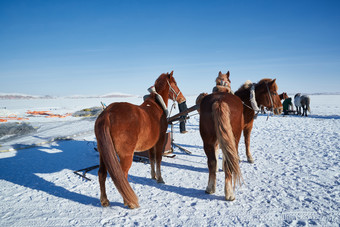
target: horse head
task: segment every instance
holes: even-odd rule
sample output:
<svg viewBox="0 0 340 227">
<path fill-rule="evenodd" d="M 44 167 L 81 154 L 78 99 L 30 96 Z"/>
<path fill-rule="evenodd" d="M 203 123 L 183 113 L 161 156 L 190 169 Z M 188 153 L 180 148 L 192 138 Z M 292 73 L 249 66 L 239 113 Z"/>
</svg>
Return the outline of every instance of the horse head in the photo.
<svg viewBox="0 0 340 227">
<path fill-rule="evenodd" d="M 279 95 L 281 100 L 285 100 L 285 99 L 289 98 L 289 97 L 286 92 L 283 92 L 283 93 Z"/>
<path fill-rule="evenodd" d="M 178 87 L 174 77 L 173 76 L 173 71 L 169 74 L 168 72 L 168 77 L 169 91 L 168 98 L 174 101 L 178 101 L 176 102 L 181 103 L 185 101 L 187 101 L 186 100 L 183 94 Z"/>
<path fill-rule="evenodd" d="M 230 89 L 230 86 L 231 82 L 229 76 L 230 78 L 230 74 L 229 71 L 225 74 L 223 74 L 220 70 L 218 77 L 216 79 L 216 85 L 220 85 L 225 87 L 229 87 Z"/>
<path fill-rule="evenodd" d="M 268 109 L 272 111 L 276 115 L 277 115 L 281 114 L 283 109 L 281 101 L 279 96 L 277 92 L 278 88 L 277 84 L 276 83 L 276 79 L 263 79 L 257 84 L 256 89 L 256 99 L 259 105 L 265 106 Z"/>
<path fill-rule="evenodd" d="M 154 86 L 156 90 L 157 93 L 161 95 L 166 105 L 167 105 L 168 101 L 168 99 L 170 99 L 179 103 L 185 102 L 185 98 L 178 87 L 175 79 L 173 76 L 173 71 L 170 73 L 165 73 L 159 76 L 159 77 L 156 81 Z"/>
</svg>

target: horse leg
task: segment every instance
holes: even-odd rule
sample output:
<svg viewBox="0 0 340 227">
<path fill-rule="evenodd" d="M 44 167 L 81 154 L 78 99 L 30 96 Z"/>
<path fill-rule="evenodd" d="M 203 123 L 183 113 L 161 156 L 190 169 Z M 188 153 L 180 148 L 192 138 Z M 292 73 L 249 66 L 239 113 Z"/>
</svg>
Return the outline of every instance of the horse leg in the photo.
<svg viewBox="0 0 340 227">
<path fill-rule="evenodd" d="M 101 205 L 104 207 L 106 207 L 110 205 L 109 200 L 107 198 L 106 190 L 105 186 L 105 182 L 107 177 L 107 170 L 105 165 L 102 159 L 102 157 L 100 157 L 100 166 L 98 171 L 98 175 L 100 187 L 100 191 L 101 193 L 100 197 Z"/>
<path fill-rule="evenodd" d="M 232 185 L 232 175 L 227 173 L 226 171 L 225 173 L 225 199 L 229 201 L 231 201 L 235 200 L 234 191 Z M 226 165 L 226 163 L 223 164 Z M 226 166 L 225 168 L 227 168 Z"/>
<path fill-rule="evenodd" d="M 151 177 L 152 179 L 156 179 L 155 168 L 155 151 L 152 147 L 150 150 L 149 148 L 149 157 L 151 169 Z"/>
<path fill-rule="evenodd" d="M 128 178 L 128 172 L 132 164 L 133 160 L 133 151 L 132 153 L 131 151 L 132 155 L 125 155 L 121 157 L 120 155 L 120 164 L 124 174 L 125 178 Z M 133 206 L 131 207 L 124 199 L 124 205 L 128 206 L 130 208 L 136 208 Z"/>
<path fill-rule="evenodd" d="M 244 128 L 243 131 L 245 141 L 246 151 L 247 161 L 250 163 L 254 163 L 254 160 L 250 152 L 250 136 L 253 124 L 252 123 L 251 121 L 250 125 Z"/>
<path fill-rule="evenodd" d="M 216 143 L 215 148 L 215 154 L 217 161 L 219 156 L 219 148 L 218 143 Z M 216 171 L 219 172 L 218 163 L 218 161 L 216 163 Z M 222 170 L 224 168 L 223 161 L 222 163 Z"/>
<path fill-rule="evenodd" d="M 165 140 L 165 134 L 163 135 L 161 135 L 155 147 L 154 146 L 156 157 L 156 175 L 157 183 L 165 183 L 161 175 L 161 164 L 163 152 Z"/>
<path fill-rule="evenodd" d="M 208 185 L 205 191 L 207 194 L 211 194 L 215 193 L 216 187 L 216 169 L 217 163 L 215 150 L 215 146 L 216 145 L 204 144 L 204 150 L 207 157 L 208 158 L 207 163 L 208 163 L 209 175 Z"/>
</svg>

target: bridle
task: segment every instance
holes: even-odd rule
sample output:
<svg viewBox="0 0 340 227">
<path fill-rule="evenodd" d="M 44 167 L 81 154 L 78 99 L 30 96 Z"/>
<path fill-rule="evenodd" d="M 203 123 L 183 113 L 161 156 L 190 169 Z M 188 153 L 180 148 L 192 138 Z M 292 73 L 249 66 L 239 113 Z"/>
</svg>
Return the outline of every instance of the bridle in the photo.
<svg viewBox="0 0 340 227">
<path fill-rule="evenodd" d="M 180 89 L 178 93 L 176 93 L 176 92 L 173 88 L 168 80 L 167 81 L 167 82 L 169 86 L 169 92 L 170 90 L 173 96 L 172 100 L 175 101 L 176 101 L 181 92 Z"/>
</svg>

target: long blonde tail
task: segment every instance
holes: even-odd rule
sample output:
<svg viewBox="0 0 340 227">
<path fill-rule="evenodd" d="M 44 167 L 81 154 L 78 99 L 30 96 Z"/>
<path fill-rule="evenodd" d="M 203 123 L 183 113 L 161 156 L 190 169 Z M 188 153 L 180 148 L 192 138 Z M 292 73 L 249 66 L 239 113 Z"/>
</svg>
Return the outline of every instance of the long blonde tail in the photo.
<svg viewBox="0 0 340 227">
<path fill-rule="evenodd" d="M 110 135 L 110 131 L 108 126 L 105 123 L 100 130 L 96 130 L 97 141 L 98 145 L 98 149 L 108 171 L 117 189 L 122 196 L 125 202 L 130 208 L 134 208 L 139 207 L 138 198 L 131 187 L 129 183 L 125 177 L 117 157 L 117 153 L 114 147 L 114 145 Z"/>
<path fill-rule="evenodd" d="M 239 157 L 234 135 L 232 129 L 230 121 L 230 111 L 228 105 L 220 100 L 215 102 L 212 106 L 212 110 L 217 138 L 221 149 L 226 160 L 225 167 L 225 171 L 227 175 L 232 176 L 233 182 L 234 187 L 241 184 L 242 178 L 241 171 L 239 165 Z"/>
</svg>

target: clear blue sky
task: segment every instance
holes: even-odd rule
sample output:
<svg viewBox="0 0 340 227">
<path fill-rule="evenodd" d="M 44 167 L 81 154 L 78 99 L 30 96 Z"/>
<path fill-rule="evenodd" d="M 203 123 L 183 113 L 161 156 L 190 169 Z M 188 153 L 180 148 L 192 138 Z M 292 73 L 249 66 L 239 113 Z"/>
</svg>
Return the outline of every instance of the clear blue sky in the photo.
<svg viewBox="0 0 340 227">
<path fill-rule="evenodd" d="M 263 78 L 277 78 L 280 93 L 284 91 L 291 93 L 340 92 L 340 1 L 287 0 L 217 1 L 181 1 L 143 0 L 130 1 L 100 0 L 96 1 L 82 0 L 0 0 L 0 93 L 21 93 L 39 95 L 55 95 L 59 96 L 81 94 L 85 95 L 104 94 L 115 92 L 143 95 L 161 73 L 173 70 L 179 86 L 185 95 L 195 95 L 201 92 L 211 92 L 216 77 L 219 71 L 225 72 L 229 70 L 231 74 L 232 89 L 235 90 L 248 79 L 256 82 Z"/>
</svg>

